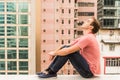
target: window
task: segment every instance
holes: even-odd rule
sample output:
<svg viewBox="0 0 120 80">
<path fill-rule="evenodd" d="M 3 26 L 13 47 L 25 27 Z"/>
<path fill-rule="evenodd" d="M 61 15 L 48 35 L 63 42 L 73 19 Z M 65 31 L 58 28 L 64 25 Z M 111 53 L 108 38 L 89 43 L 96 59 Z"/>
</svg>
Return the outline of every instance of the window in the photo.
<svg viewBox="0 0 120 80">
<path fill-rule="evenodd" d="M 115 0 L 104 0 L 104 6 L 114 6 L 115 4 Z"/>
<path fill-rule="evenodd" d="M 78 2 L 78 6 L 81 7 L 94 7 L 94 3 L 90 2 Z"/>
<path fill-rule="evenodd" d="M 46 19 L 43 19 L 43 22 L 46 22 Z"/>
<path fill-rule="evenodd" d="M 16 24 L 16 15 L 12 14 L 7 14 L 7 24 Z"/>
<path fill-rule="evenodd" d="M 19 20 L 18 18 L 19 22 L 17 23 L 22 24 L 28 24 L 28 15 L 19 15 Z"/>
<path fill-rule="evenodd" d="M 64 34 L 64 30 L 63 31 L 62 29 L 61 34 Z"/>
<path fill-rule="evenodd" d="M 64 13 L 64 9 L 62 9 L 62 13 Z"/>
<path fill-rule="evenodd" d="M 28 70 L 28 62 L 26 61 L 20 61 L 19 64 L 19 70 Z"/>
<path fill-rule="evenodd" d="M 58 32 L 58 30 L 55 31 Z"/>
<path fill-rule="evenodd" d="M 94 16 L 94 12 L 78 12 L 78 16 Z"/>
<path fill-rule="evenodd" d="M 70 70 L 68 70 L 68 75 L 70 75 Z"/>
<path fill-rule="evenodd" d="M 0 24 L 4 24 L 5 22 L 5 18 L 4 14 L 0 14 Z"/>
<path fill-rule="evenodd" d="M 69 3 L 71 3 L 71 0 L 69 0 Z"/>
<path fill-rule="evenodd" d="M 68 34 L 70 34 L 70 30 L 68 30 Z"/>
<path fill-rule="evenodd" d="M 64 24 L 64 20 L 62 20 L 62 24 Z"/>
<path fill-rule="evenodd" d="M 4 36 L 5 34 L 5 27 L 4 26 L 0 26 L 0 36 Z"/>
<path fill-rule="evenodd" d="M 5 59 L 5 50 L 0 50 L 0 59 Z"/>
<path fill-rule="evenodd" d="M 14 38 L 7 38 L 7 47 L 9 48 L 13 48 L 14 47 L 15 49 L 16 45 L 16 39 Z"/>
<path fill-rule="evenodd" d="M 70 43 L 70 40 L 68 40 L 68 43 Z"/>
<path fill-rule="evenodd" d="M 0 12 L 4 12 L 4 2 L 0 2 Z"/>
<path fill-rule="evenodd" d="M 14 72 L 8 72 L 8 75 L 16 75 L 18 73 Z"/>
<path fill-rule="evenodd" d="M 26 26 L 19 26 L 18 31 L 19 36 L 28 36 L 28 28 L 30 27 Z"/>
<path fill-rule="evenodd" d="M 44 32 L 46 32 L 45 28 L 43 31 Z"/>
<path fill-rule="evenodd" d="M 43 12 L 46 12 L 46 9 L 43 9 Z"/>
<path fill-rule="evenodd" d="M 28 12 L 28 3 L 26 2 L 21 2 L 17 4 L 19 5 L 18 8 L 19 12 Z"/>
<path fill-rule="evenodd" d="M 16 50 L 7 50 L 7 58 L 10 59 L 16 59 L 17 57 Z"/>
<path fill-rule="evenodd" d="M 17 62 L 15 61 L 8 61 L 7 64 L 7 70 L 17 70 Z"/>
<path fill-rule="evenodd" d="M 56 9 L 57 13 L 59 10 L 60 9 Z"/>
<path fill-rule="evenodd" d="M 20 38 L 19 41 L 19 47 L 22 48 L 28 48 L 28 39 L 26 38 Z"/>
<path fill-rule="evenodd" d="M 5 46 L 5 39 L 4 38 L 0 38 L 0 48 L 6 47 Z"/>
<path fill-rule="evenodd" d="M 25 72 L 21 72 L 18 74 L 23 75 L 27 75 L 29 73 Z"/>
<path fill-rule="evenodd" d="M 12 2 L 7 2 L 7 12 L 16 12 L 16 3 Z"/>
<path fill-rule="evenodd" d="M 69 9 L 69 15 L 71 13 L 71 9 Z"/>
<path fill-rule="evenodd" d="M 64 0 L 62 0 L 62 3 L 64 3 Z"/>
<path fill-rule="evenodd" d="M 60 20 L 56 19 L 56 23 L 57 22 Z"/>
<path fill-rule="evenodd" d="M 46 51 L 47 50 L 43 50 L 44 54 Z"/>
<path fill-rule="evenodd" d="M 55 41 L 58 43 L 58 40 Z"/>
<path fill-rule="evenodd" d="M 114 51 L 115 49 L 115 44 L 109 44 L 109 49 L 110 51 Z"/>
<path fill-rule="evenodd" d="M 114 27 L 114 19 L 104 19 L 103 22 L 103 26 L 106 27 Z"/>
<path fill-rule="evenodd" d="M 47 40 L 43 40 L 44 44 L 46 41 Z"/>
<path fill-rule="evenodd" d="M 5 75 L 5 72 L 0 72 L 0 75 Z"/>
<path fill-rule="evenodd" d="M 5 61 L 0 61 L 0 70 L 5 70 Z"/>
<path fill-rule="evenodd" d="M 71 22 L 71 20 L 68 20 L 69 25 Z"/>
<path fill-rule="evenodd" d="M 16 27 L 14 26 L 7 26 L 7 36 L 16 36 Z"/>
<path fill-rule="evenodd" d="M 109 66 L 118 67 L 120 66 L 120 58 L 106 58 L 106 66 L 111 67 Z"/>
<path fill-rule="evenodd" d="M 64 44 L 64 40 L 62 40 L 61 44 Z"/>
<path fill-rule="evenodd" d="M 109 9 L 105 9 L 104 11 L 104 15 L 107 16 L 115 16 L 115 10 Z"/>
<path fill-rule="evenodd" d="M 19 59 L 28 59 L 28 50 L 19 50 Z"/>
</svg>

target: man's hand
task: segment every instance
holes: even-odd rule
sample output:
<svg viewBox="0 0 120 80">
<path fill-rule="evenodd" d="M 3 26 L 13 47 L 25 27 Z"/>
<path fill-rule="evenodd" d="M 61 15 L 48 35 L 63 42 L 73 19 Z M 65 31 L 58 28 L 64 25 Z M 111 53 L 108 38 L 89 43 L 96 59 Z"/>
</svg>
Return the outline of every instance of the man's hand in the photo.
<svg viewBox="0 0 120 80">
<path fill-rule="evenodd" d="M 55 53 L 52 51 L 48 53 L 49 57 L 49 60 L 53 60 L 54 56 L 55 58 Z"/>
<path fill-rule="evenodd" d="M 55 52 L 53 51 L 52 51 L 47 54 L 54 56 L 55 56 Z"/>
</svg>

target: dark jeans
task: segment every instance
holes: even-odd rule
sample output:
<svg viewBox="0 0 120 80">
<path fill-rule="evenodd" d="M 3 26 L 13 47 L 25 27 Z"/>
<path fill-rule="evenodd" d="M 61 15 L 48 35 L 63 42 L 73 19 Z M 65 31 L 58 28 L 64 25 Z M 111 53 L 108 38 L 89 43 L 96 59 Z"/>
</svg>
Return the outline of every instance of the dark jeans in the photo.
<svg viewBox="0 0 120 80">
<path fill-rule="evenodd" d="M 81 76 L 85 78 L 89 78 L 93 77 L 93 76 L 92 72 L 91 72 L 88 64 L 84 58 L 80 55 L 79 51 L 76 52 L 65 56 L 56 56 L 52 63 L 50 64 L 49 68 L 55 72 L 56 74 L 69 59 L 75 69 L 78 71 Z M 65 46 L 62 48 L 67 47 L 69 46 Z"/>
</svg>

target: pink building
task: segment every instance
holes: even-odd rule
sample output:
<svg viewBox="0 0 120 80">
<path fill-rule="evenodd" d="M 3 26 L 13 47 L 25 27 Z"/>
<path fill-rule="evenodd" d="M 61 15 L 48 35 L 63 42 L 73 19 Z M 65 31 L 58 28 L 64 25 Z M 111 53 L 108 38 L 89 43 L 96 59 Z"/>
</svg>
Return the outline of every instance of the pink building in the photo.
<svg viewBox="0 0 120 80">
<path fill-rule="evenodd" d="M 43 70 L 49 66 L 47 65 L 51 62 L 47 60 L 49 59 L 48 58 L 46 54 L 47 53 L 55 49 L 61 45 L 65 44 L 69 44 L 71 41 L 75 39 L 76 35 L 78 35 L 79 32 L 77 30 L 76 32 L 77 22 L 82 21 L 86 19 L 91 16 L 95 16 L 96 18 L 97 10 L 97 0 L 64 0 L 41 0 L 41 36 L 40 34 L 41 38 L 41 70 Z M 58 72 L 61 74 L 75 74 L 77 73 L 72 66 L 69 61 L 65 64 L 65 66 Z"/>
</svg>

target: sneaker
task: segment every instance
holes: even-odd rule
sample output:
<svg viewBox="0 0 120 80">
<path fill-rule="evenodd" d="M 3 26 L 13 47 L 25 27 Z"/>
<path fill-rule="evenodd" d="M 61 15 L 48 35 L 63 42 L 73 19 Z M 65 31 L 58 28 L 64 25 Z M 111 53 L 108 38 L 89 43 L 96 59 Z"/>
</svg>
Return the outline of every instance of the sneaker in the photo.
<svg viewBox="0 0 120 80">
<path fill-rule="evenodd" d="M 45 70 L 41 72 L 35 73 L 38 75 L 40 75 L 44 73 L 48 73 L 48 69 Z"/>
<path fill-rule="evenodd" d="M 43 73 L 42 72 L 37 76 L 41 78 L 46 78 L 57 77 L 57 74 L 55 74 Z"/>
<path fill-rule="evenodd" d="M 39 72 L 35 74 L 40 75 L 44 73 L 42 72 Z"/>
</svg>

